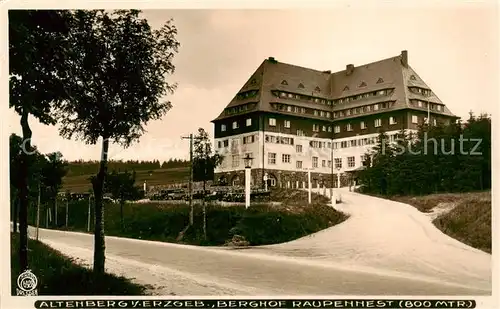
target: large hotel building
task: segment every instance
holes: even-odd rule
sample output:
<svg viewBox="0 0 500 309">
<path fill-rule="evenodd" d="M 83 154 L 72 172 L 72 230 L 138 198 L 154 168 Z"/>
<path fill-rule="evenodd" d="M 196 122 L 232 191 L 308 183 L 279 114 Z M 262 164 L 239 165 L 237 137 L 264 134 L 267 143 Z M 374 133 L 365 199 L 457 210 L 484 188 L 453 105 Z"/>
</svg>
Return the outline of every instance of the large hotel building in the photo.
<svg viewBox="0 0 500 309">
<path fill-rule="evenodd" d="M 212 121 L 215 126 L 215 150 L 225 158 L 215 172 L 215 181 L 232 185 L 243 185 L 245 164 L 243 158 L 249 154 L 252 158 L 252 185 L 262 186 L 265 173 L 271 186 L 302 188 L 307 185 L 307 172 L 311 171 L 313 187 L 337 185 L 337 174 L 340 174 L 341 185 L 346 185 L 348 172 L 362 168 L 365 154 L 373 146 L 380 131 L 384 130 L 390 139 L 401 130 L 416 131 L 421 123 L 430 115 L 429 124 L 448 123 L 457 119 L 422 79 L 409 65 L 407 51 L 402 51 L 400 55 L 383 60 L 359 66 L 348 64 L 345 70 L 339 72 L 319 71 L 280 62 L 271 57 L 263 62 L 217 118 Z"/>
</svg>

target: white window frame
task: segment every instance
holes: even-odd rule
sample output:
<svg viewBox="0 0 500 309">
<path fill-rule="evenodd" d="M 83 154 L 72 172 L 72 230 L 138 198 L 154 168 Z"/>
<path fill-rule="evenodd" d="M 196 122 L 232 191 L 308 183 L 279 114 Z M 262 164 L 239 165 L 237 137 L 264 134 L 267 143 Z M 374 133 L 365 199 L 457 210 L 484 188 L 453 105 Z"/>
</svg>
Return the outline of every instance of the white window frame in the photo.
<svg viewBox="0 0 500 309">
<path fill-rule="evenodd" d="M 350 156 L 348 157 L 347 158 L 347 163 L 349 168 L 351 168 L 355 167 L 355 156 Z"/>
<path fill-rule="evenodd" d="M 275 127 L 276 125 L 276 119 L 274 118 L 269 118 L 269 126 L 271 126 Z"/>
<path fill-rule="evenodd" d="M 342 169 L 342 159 L 340 158 L 334 158 L 334 162 L 336 170 L 337 169 Z"/>
<path fill-rule="evenodd" d="M 284 120 L 284 127 L 286 128 L 290 128 L 291 127 L 291 123 L 290 120 Z"/>
<path fill-rule="evenodd" d="M 374 124 L 375 127 L 381 127 L 381 119 L 379 118 L 377 119 L 375 119 Z"/>
<path fill-rule="evenodd" d="M 225 132 L 226 130 L 226 125 L 225 124 L 221 124 L 221 132 Z"/>
<path fill-rule="evenodd" d="M 363 129 L 367 129 L 366 123 L 363 121 L 361 121 L 360 124 L 360 128 Z"/>
<path fill-rule="evenodd" d="M 418 115 L 412 115 L 412 123 L 414 124 L 418 124 Z"/>
<path fill-rule="evenodd" d="M 296 160 L 296 168 L 298 169 L 302 169 L 302 164 L 303 166 L 302 161 L 298 160 L 297 162 Z"/>
<path fill-rule="evenodd" d="M 340 126 L 338 125 L 337 124 L 334 128 L 334 132 L 336 133 L 340 133 Z"/>
<path fill-rule="evenodd" d="M 318 166 L 318 157 L 312 157 L 312 166 L 313 168 L 317 168 Z"/>
<path fill-rule="evenodd" d="M 394 116 L 390 116 L 389 119 L 389 121 L 390 125 L 394 125 L 398 123 L 397 122 Z"/>
<path fill-rule="evenodd" d="M 240 156 L 238 155 L 233 155 L 232 158 L 232 167 L 234 168 L 239 167 Z"/>
<path fill-rule="evenodd" d="M 239 128 L 237 120 L 236 122 L 235 120 L 232 124 L 232 128 L 234 129 L 238 129 Z"/>
<path fill-rule="evenodd" d="M 353 124 L 349 123 L 347 125 L 347 131 L 352 131 L 353 130 L 352 125 Z"/>
<path fill-rule="evenodd" d="M 276 163 L 276 153 L 268 153 L 268 164 L 271 165 L 275 165 Z"/>
<path fill-rule="evenodd" d="M 282 154 L 282 163 L 291 163 L 291 155 L 289 154 Z"/>
<path fill-rule="evenodd" d="M 298 153 L 302 153 L 303 149 L 303 146 L 301 145 L 296 145 L 296 152 Z"/>
<path fill-rule="evenodd" d="M 251 118 L 247 118 L 246 121 L 246 125 L 247 127 L 252 125 L 252 119 Z"/>
</svg>

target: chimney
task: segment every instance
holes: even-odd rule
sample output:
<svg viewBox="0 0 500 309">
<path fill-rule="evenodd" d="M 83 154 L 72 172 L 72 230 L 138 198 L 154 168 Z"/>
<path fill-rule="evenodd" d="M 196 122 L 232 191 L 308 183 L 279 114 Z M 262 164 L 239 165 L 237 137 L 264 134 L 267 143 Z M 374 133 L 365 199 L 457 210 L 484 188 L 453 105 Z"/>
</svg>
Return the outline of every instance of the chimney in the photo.
<svg viewBox="0 0 500 309">
<path fill-rule="evenodd" d="M 352 64 L 348 64 L 346 67 L 346 75 L 351 75 L 353 73 L 354 69 L 354 65 Z"/>
<path fill-rule="evenodd" d="M 404 49 L 401 53 L 401 62 L 403 66 L 407 68 L 408 66 L 408 52 L 405 50 Z"/>
<path fill-rule="evenodd" d="M 323 73 L 330 74 L 331 74 L 331 70 L 325 70 L 327 71 L 323 71 Z"/>
<path fill-rule="evenodd" d="M 268 60 L 272 63 L 277 63 L 277 62 L 274 57 L 269 57 Z"/>
</svg>

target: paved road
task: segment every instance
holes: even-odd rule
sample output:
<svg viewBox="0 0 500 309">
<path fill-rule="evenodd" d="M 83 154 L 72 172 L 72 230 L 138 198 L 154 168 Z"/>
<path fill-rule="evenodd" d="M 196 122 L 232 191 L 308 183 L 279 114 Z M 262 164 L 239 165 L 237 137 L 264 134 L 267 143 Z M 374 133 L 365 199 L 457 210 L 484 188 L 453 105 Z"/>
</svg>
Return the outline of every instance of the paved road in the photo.
<svg viewBox="0 0 500 309">
<path fill-rule="evenodd" d="M 308 237 L 284 244 L 241 250 L 233 250 L 225 248 L 204 248 L 112 237 L 106 237 L 107 271 L 133 278 L 138 282 L 150 284 L 154 294 L 202 295 L 413 295 L 491 295 L 491 255 L 466 246 L 448 237 L 433 227 L 428 218 L 410 206 L 402 204 L 345 192 L 343 196 L 344 203 L 339 208 L 352 216 L 346 222 Z M 91 262 L 93 238 L 88 234 L 41 230 L 40 237 L 42 241 L 66 254 L 78 258 L 83 264 Z"/>
</svg>

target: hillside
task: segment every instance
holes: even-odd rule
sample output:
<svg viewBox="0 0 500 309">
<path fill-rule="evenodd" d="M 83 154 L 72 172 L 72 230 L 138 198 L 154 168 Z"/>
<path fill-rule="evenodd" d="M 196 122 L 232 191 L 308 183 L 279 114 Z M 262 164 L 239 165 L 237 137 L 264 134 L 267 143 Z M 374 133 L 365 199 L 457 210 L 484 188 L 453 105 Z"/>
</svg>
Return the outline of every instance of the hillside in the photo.
<svg viewBox="0 0 500 309">
<path fill-rule="evenodd" d="M 492 200 L 491 191 L 480 191 L 478 192 L 456 193 L 443 193 L 412 197 L 391 197 L 391 199 L 409 204 L 415 207 L 421 211 L 429 214 L 433 220 L 433 224 L 444 233 L 466 244 L 489 253 L 491 253 L 492 229 L 491 231 L 492 221 Z"/>
<path fill-rule="evenodd" d="M 189 167 L 175 167 L 171 168 L 148 170 L 136 170 L 136 184 L 141 187 L 145 180 L 148 185 L 162 185 L 189 181 Z M 87 175 L 68 176 L 63 178 L 63 191 L 68 190 L 72 192 L 87 192 L 91 187 L 89 179 L 93 174 L 85 174 Z"/>
</svg>

